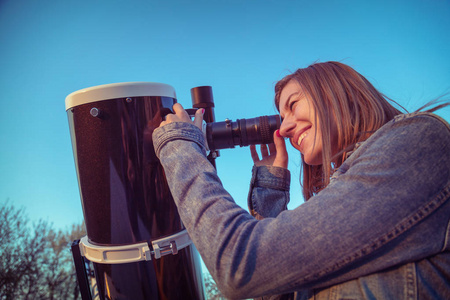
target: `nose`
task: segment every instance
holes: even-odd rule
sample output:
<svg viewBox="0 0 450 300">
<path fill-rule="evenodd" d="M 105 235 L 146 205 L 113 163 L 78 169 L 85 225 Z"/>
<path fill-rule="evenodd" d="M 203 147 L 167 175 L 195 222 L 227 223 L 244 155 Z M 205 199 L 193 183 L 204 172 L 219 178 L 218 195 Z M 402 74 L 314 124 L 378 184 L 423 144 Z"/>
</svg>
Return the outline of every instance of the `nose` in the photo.
<svg viewBox="0 0 450 300">
<path fill-rule="evenodd" d="M 285 117 L 287 118 L 284 118 L 280 126 L 279 133 L 280 131 L 280 135 L 284 137 L 289 138 L 292 136 L 293 130 L 295 127 L 295 122 L 292 121 L 291 118 Z"/>
</svg>

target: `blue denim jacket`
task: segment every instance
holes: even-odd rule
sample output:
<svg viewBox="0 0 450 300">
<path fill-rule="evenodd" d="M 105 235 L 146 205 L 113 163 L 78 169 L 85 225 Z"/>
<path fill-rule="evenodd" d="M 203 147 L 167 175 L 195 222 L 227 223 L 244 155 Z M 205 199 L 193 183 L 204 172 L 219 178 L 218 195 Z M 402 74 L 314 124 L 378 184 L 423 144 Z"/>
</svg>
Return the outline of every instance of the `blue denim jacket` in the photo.
<svg viewBox="0 0 450 300">
<path fill-rule="evenodd" d="M 172 123 L 155 130 L 153 134 L 155 152 L 163 165 L 170 188 L 184 224 L 210 272 L 224 295 L 234 299 L 293 293 L 297 299 L 450 299 L 450 129 L 447 123 L 429 112 L 398 116 L 377 131 L 354 152 L 335 173 L 330 184 L 317 195 L 293 210 L 285 210 L 288 201 L 289 175 L 287 170 L 271 167 L 254 168 L 249 203 L 256 218 L 237 205 L 223 187 L 215 170 L 207 160 L 202 132 L 192 125 L 185 123 Z"/>
</svg>

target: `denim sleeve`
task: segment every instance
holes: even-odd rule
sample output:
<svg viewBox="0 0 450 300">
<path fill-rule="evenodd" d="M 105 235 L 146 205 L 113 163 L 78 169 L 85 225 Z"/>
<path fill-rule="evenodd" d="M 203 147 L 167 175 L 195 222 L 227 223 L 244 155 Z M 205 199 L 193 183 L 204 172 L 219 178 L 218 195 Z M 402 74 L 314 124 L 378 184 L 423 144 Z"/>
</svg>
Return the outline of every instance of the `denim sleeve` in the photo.
<svg viewBox="0 0 450 300">
<path fill-rule="evenodd" d="M 206 159 L 202 132 L 193 125 L 172 123 L 155 130 L 153 134 L 155 150 L 164 168 L 169 186 L 184 224 L 210 272 L 224 295 L 230 298 L 248 298 L 271 294 L 279 294 L 304 289 L 326 287 L 450 250 L 450 243 L 446 238 L 450 212 L 450 135 L 448 125 L 429 115 L 421 115 L 411 118 L 399 118 L 388 123 L 375 133 L 345 161 L 328 187 L 295 209 L 283 211 L 275 217 L 257 220 L 236 204 L 228 193 L 224 190 L 215 170 Z"/>
<path fill-rule="evenodd" d="M 269 217 L 275 217 L 282 211 L 287 209 L 287 205 L 289 202 L 290 172 L 286 169 L 278 167 L 268 166 L 254 166 L 252 170 L 252 175 L 248 199 L 248 205 L 250 213 L 257 219 L 261 220 L 261 219 Z"/>
<path fill-rule="evenodd" d="M 281 212 L 287 209 L 287 205 L 289 201 L 290 175 L 289 170 L 280 167 L 266 166 L 253 166 L 248 199 L 248 204 L 249 210 L 252 216 L 259 220 L 270 217 L 276 217 Z M 272 295 L 267 295 L 259 298 L 255 298 L 255 300 L 285 300 L 294 299 L 295 295 L 291 293 L 290 294 Z"/>
</svg>

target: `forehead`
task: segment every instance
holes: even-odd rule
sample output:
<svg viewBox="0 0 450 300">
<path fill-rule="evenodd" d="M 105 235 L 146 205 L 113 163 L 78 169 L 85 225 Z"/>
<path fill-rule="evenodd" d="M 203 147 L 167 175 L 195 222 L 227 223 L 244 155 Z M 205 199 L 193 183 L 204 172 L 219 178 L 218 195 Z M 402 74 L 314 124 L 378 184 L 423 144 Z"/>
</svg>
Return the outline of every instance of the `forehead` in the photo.
<svg viewBox="0 0 450 300">
<path fill-rule="evenodd" d="M 280 96 L 279 109 L 281 114 L 284 110 L 285 110 L 289 100 L 295 98 L 301 97 L 304 96 L 303 90 L 300 84 L 295 80 L 290 80 L 281 91 Z"/>
<path fill-rule="evenodd" d="M 297 93 L 302 92 L 302 88 L 300 84 L 299 84 L 297 80 L 292 79 L 292 80 L 289 81 L 282 90 L 280 96 L 280 101 L 282 97 L 287 97 L 293 93 Z"/>
</svg>

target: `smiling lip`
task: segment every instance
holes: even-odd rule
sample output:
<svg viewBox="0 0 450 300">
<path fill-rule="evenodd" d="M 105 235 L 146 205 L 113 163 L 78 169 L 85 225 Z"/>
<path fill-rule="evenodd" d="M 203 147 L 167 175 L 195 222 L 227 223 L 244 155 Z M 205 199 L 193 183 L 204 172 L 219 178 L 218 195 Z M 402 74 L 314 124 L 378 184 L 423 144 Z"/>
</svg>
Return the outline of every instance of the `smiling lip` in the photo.
<svg viewBox="0 0 450 300">
<path fill-rule="evenodd" d="M 309 127 L 306 127 L 300 131 L 299 131 L 294 140 L 297 146 L 301 149 L 302 144 L 305 138 L 308 134 L 308 132 L 311 127 L 312 126 L 307 126 Z"/>
</svg>

